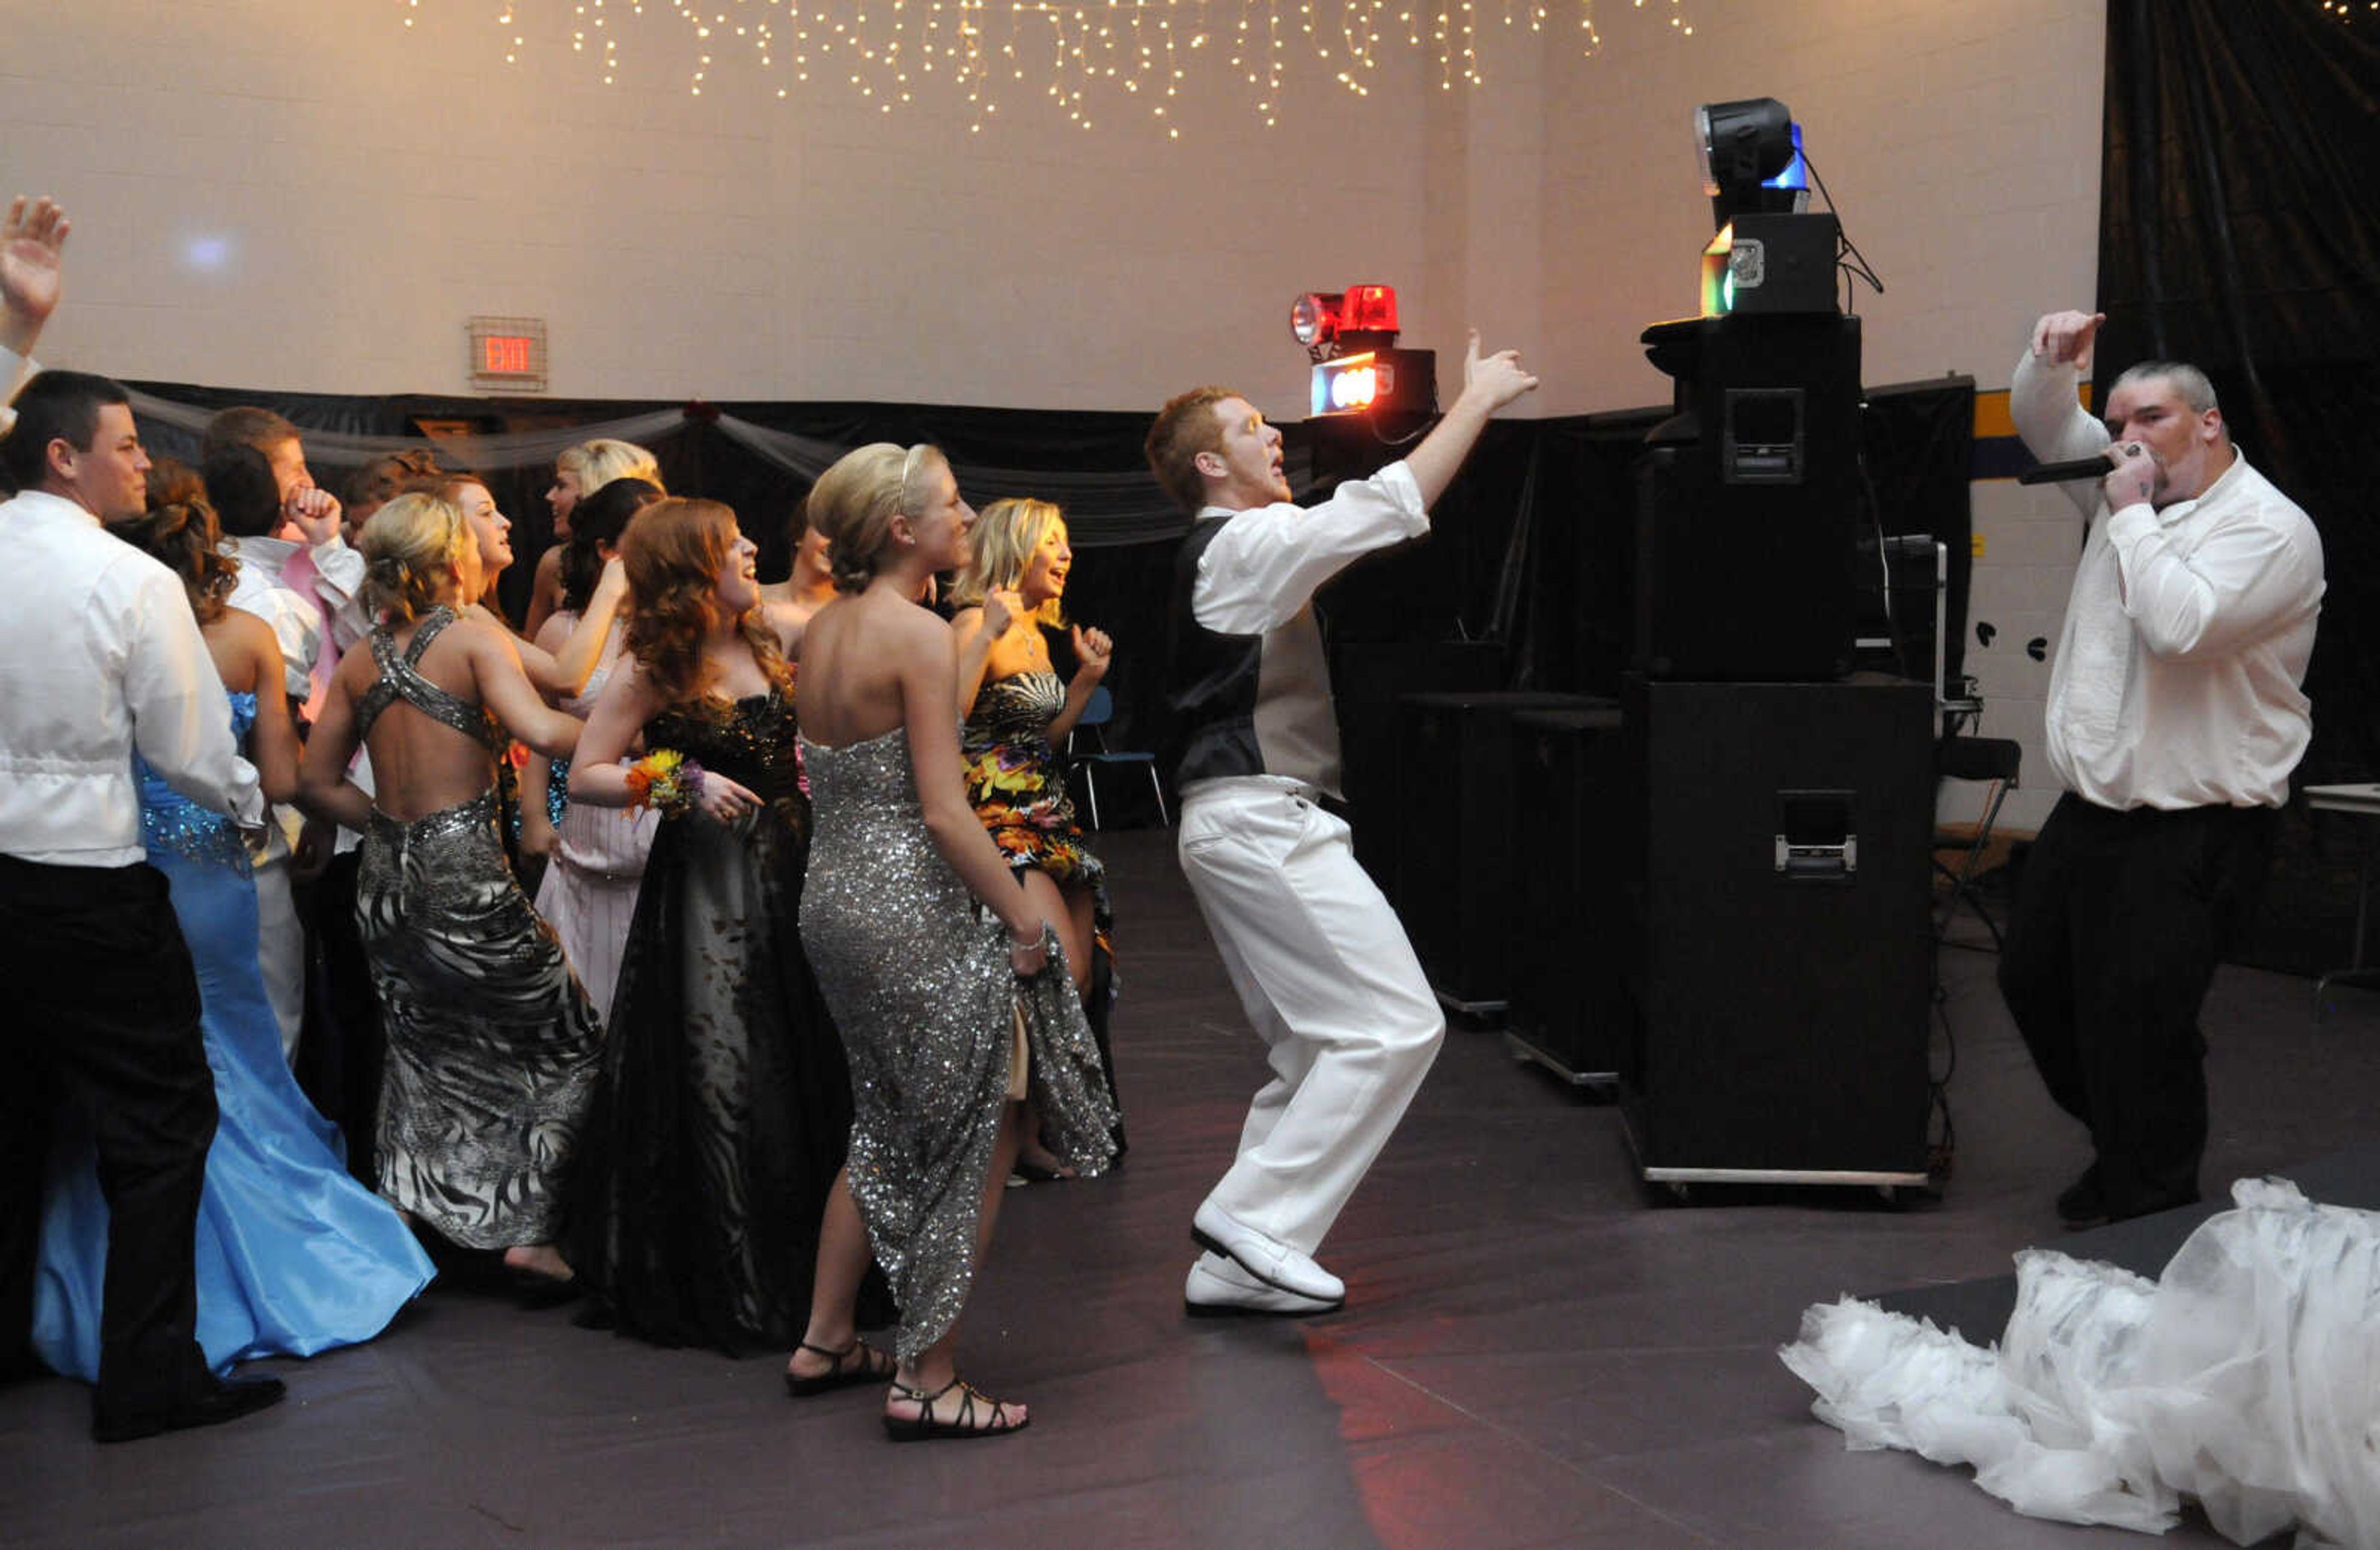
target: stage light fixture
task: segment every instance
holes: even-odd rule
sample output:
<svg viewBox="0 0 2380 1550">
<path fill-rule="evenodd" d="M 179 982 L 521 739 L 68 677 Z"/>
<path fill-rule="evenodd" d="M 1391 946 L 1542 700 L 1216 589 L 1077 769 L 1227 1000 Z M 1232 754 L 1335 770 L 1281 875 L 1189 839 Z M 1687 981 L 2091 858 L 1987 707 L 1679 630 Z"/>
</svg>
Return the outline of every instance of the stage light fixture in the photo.
<svg viewBox="0 0 2380 1550">
<path fill-rule="evenodd" d="M 1307 292 L 1295 298 L 1291 310 L 1292 335 L 1306 348 L 1312 364 L 1308 409 L 1315 418 L 1370 422 L 1375 437 L 1385 424 L 1400 434 L 1437 413 L 1434 352 L 1395 348 L 1401 327 L 1395 287 L 1381 284 L 1360 284 L 1340 292 Z"/>
<path fill-rule="evenodd" d="M 1290 320 L 1292 333 L 1298 344 L 1312 352 L 1325 350 L 1336 341 L 1344 293 L 1305 293 L 1296 297 L 1293 304 Z"/>
<path fill-rule="evenodd" d="M 1392 347 L 1400 331 L 1396 292 L 1392 286 L 1376 284 L 1352 285 L 1342 292 L 1307 292 L 1294 298 L 1290 313 L 1291 333 L 1297 343 L 1307 349 L 1310 360 L 1319 363 L 1348 352 Z"/>
<path fill-rule="evenodd" d="M 1385 334 L 1390 341 L 1400 332 L 1396 292 L 1392 287 L 1383 285 L 1358 285 L 1345 292 L 1341 330 L 1342 333 Z"/>
<path fill-rule="evenodd" d="M 1700 105 L 1695 111 L 1694 120 L 1705 192 L 1712 198 L 1716 227 L 1725 227 L 1739 215 L 1748 213 L 1792 213 L 1807 208 L 1806 176 L 1800 160 L 1800 134 L 1786 105 L 1771 97 Z"/>
</svg>

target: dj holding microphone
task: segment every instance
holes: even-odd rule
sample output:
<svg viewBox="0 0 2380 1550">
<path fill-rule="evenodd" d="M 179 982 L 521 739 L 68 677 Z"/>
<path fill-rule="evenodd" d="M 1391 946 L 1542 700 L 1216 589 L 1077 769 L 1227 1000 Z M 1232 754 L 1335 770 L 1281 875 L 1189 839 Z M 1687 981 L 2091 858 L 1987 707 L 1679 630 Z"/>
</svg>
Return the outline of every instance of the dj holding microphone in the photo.
<svg viewBox="0 0 2380 1550">
<path fill-rule="evenodd" d="M 2269 864 L 2277 815 L 2310 734 L 2310 704 L 2301 689 L 2324 589 L 2321 542 L 2310 519 L 2238 454 L 2204 372 L 2188 364 L 2148 360 L 2126 369 L 2107 394 L 2104 424 L 2081 408 L 2076 392 L 2105 315 L 2064 310 L 2041 317 L 2011 382 L 2010 413 L 2026 447 L 2046 463 L 2095 460 L 2103 472 L 2061 486 L 2088 525 L 2051 671 L 2045 725 L 2047 757 L 2064 792 L 2027 858 L 1998 976 L 2004 997 L 2054 1100 L 2089 1128 L 2095 1161 L 2057 1203 L 2061 1221 L 2077 1229 L 2195 1202 L 2208 1120 L 2197 1014 L 2226 946 L 2257 894 Z"/>
</svg>

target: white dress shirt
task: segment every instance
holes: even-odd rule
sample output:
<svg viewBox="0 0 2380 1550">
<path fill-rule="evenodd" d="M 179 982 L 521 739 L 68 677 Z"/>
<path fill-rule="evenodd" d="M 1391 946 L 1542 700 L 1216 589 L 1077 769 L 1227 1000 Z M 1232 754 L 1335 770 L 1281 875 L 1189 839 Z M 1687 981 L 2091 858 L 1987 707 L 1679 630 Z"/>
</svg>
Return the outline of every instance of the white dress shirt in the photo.
<svg viewBox="0 0 2380 1550">
<path fill-rule="evenodd" d="M 319 708 L 319 693 L 344 650 L 368 633 L 369 625 L 357 600 L 367 567 L 362 556 L 337 535 L 311 547 L 266 536 L 226 539 L 225 547 L 239 561 L 240 570 L 229 603 L 265 621 L 273 629 L 282 651 L 287 694 L 314 710 Z M 314 572 L 303 592 L 285 579 L 284 571 L 303 549 Z"/>
<path fill-rule="evenodd" d="M 2325 588 L 2321 543 L 2311 519 L 2235 452 L 2232 464 L 2196 498 L 2156 509 L 2143 502 L 2107 513 L 2099 482 L 2075 481 L 2062 487 L 2090 524 L 2053 662 L 2046 711 L 2046 753 L 2062 785 L 2105 808 L 2282 805 L 2311 734 L 2310 702 L 2301 691 Z M 2026 447 L 2044 462 L 2090 457 L 2110 444 L 2109 430 L 2078 405 L 2074 368 L 2038 361 L 2027 351 L 2013 377 L 2010 413 Z"/>
<path fill-rule="evenodd" d="M 34 490 L 0 503 L 0 549 L 18 580 L 0 612 L 0 854 L 51 866 L 122 866 L 143 860 L 142 827 L 132 761 L 135 748 L 165 782 L 195 802 L 254 825 L 265 810 L 255 769 L 240 757 L 231 733 L 228 702 L 179 580 L 161 563 L 105 533 L 96 518 L 73 502 Z"/>
<path fill-rule="evenodd" d="M 1232 513 L 1222 507 L 1204 508 L 1198 520 L 1229 519 L 1201 554 L 1191 597 L 1192 615 L 1199 625 L 1222 634 L 1262 636 L 1255 720 L 1267 767 L 1333 796 L 1340 795 L 1341 751 L 1324 642 L 1311 606 L 1314 592 L 1360 556 L 1427 534 L 1430 525 L 1419 487 L 1401 460 L 1366 479 L 1342 483 L 1330 499 L 1310 508 L 1285 502 Z"/>
</svg>

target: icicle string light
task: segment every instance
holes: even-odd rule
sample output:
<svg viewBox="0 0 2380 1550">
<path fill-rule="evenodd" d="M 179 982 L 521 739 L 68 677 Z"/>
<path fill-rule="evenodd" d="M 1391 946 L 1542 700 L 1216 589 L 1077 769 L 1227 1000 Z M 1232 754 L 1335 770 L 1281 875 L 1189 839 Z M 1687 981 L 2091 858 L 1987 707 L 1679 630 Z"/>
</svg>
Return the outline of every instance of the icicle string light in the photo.
<svg viewBox="0 0 2380 1550">
<path fill-rule="evenodd" d="M 700 96 L 717 70 L 737 62 L 778 77 L 777 98 L 812 81 L 846 87 L 862 104 L 886 114 L 911 101 L 925 77 L 965 98 L 973 133 L 996 120 L 1004 93 L 1040 95 L 1073 125 L 1090 130 L 1094 102 L 1144 109 L 1172 140 L 1181 138 L 1178 111 L 1196 72 L 1224 77 L 1267 127 L 1277 127 L 1293 70 L 1312 67 L 1357 98 L 1369 96 L 1388 51 L 1402 44 L 1431 59 L 1441 90 L 1484 86 L 1483 31 L 1547 33 L 1558 24 L 1557 0 L 513 0 L 493 9 L 507 65 L 518 65 L 533 33 L 564 42 L 612 87 L 632 54 L 654 54 L 672 27 L 683 31 L 687 91 Z M 1593 0 L 1561 0 L 1574 14 L 1581 54 L 1601 52 Z M 1634 9 L 1666 10 L 1673 36 L 1692 36 L 1682 0 L 1633 0 Z M 396 0 L 405 28 L 414 28 L 423 0 Z M 551 26 L 520 19 L 528 12 L 550 12 Z"/>
</svg>

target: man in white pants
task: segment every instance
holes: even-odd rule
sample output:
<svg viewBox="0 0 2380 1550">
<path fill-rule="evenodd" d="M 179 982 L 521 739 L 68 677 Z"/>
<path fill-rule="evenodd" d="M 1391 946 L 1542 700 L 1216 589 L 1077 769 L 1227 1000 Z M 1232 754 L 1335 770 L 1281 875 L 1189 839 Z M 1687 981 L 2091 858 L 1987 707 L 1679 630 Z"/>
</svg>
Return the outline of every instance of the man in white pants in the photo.
<svg viewBox="0 0 2380 1550">
<path fill-rule="evenodd" d="M 1413 454 L 1310 509 L 1294 505 L 1281 470 L 1281 436 L 1244 397 L 1220 388 L 1200 388 L 1169 400 L 1150 430 L 1146 449 L 1160 483 L 1197 518 L 1176 560 L 1171 698 L 1187 742 L 1175 775 L 1182 800 L 1179 850 L 1185 874 L 1275 1076 L 1254 1098 L 1233 1165 L 1196 1212 L 1192 1235 L 1207 1252 L 1192 1266 L 1184 1295 L 1190 1313 L 1326 1313 L 1343 1302 L 1345 1287 L 1312 1257 L 1416 1092 L 1443 1037 L 1443 1017 L 1393 911 L 1354 858 L 1346 824 L 1323 805 L 1341 797 L 1339 742 L 1322 641 L 1311 607 L 1314 591 L 1360 555 L 1427 534 L 1428 515 L 1494 413 L 1536 385 L 1511 350 L 1482 357 L 1472 334 L 1462 394 Z"/>
</svg>

